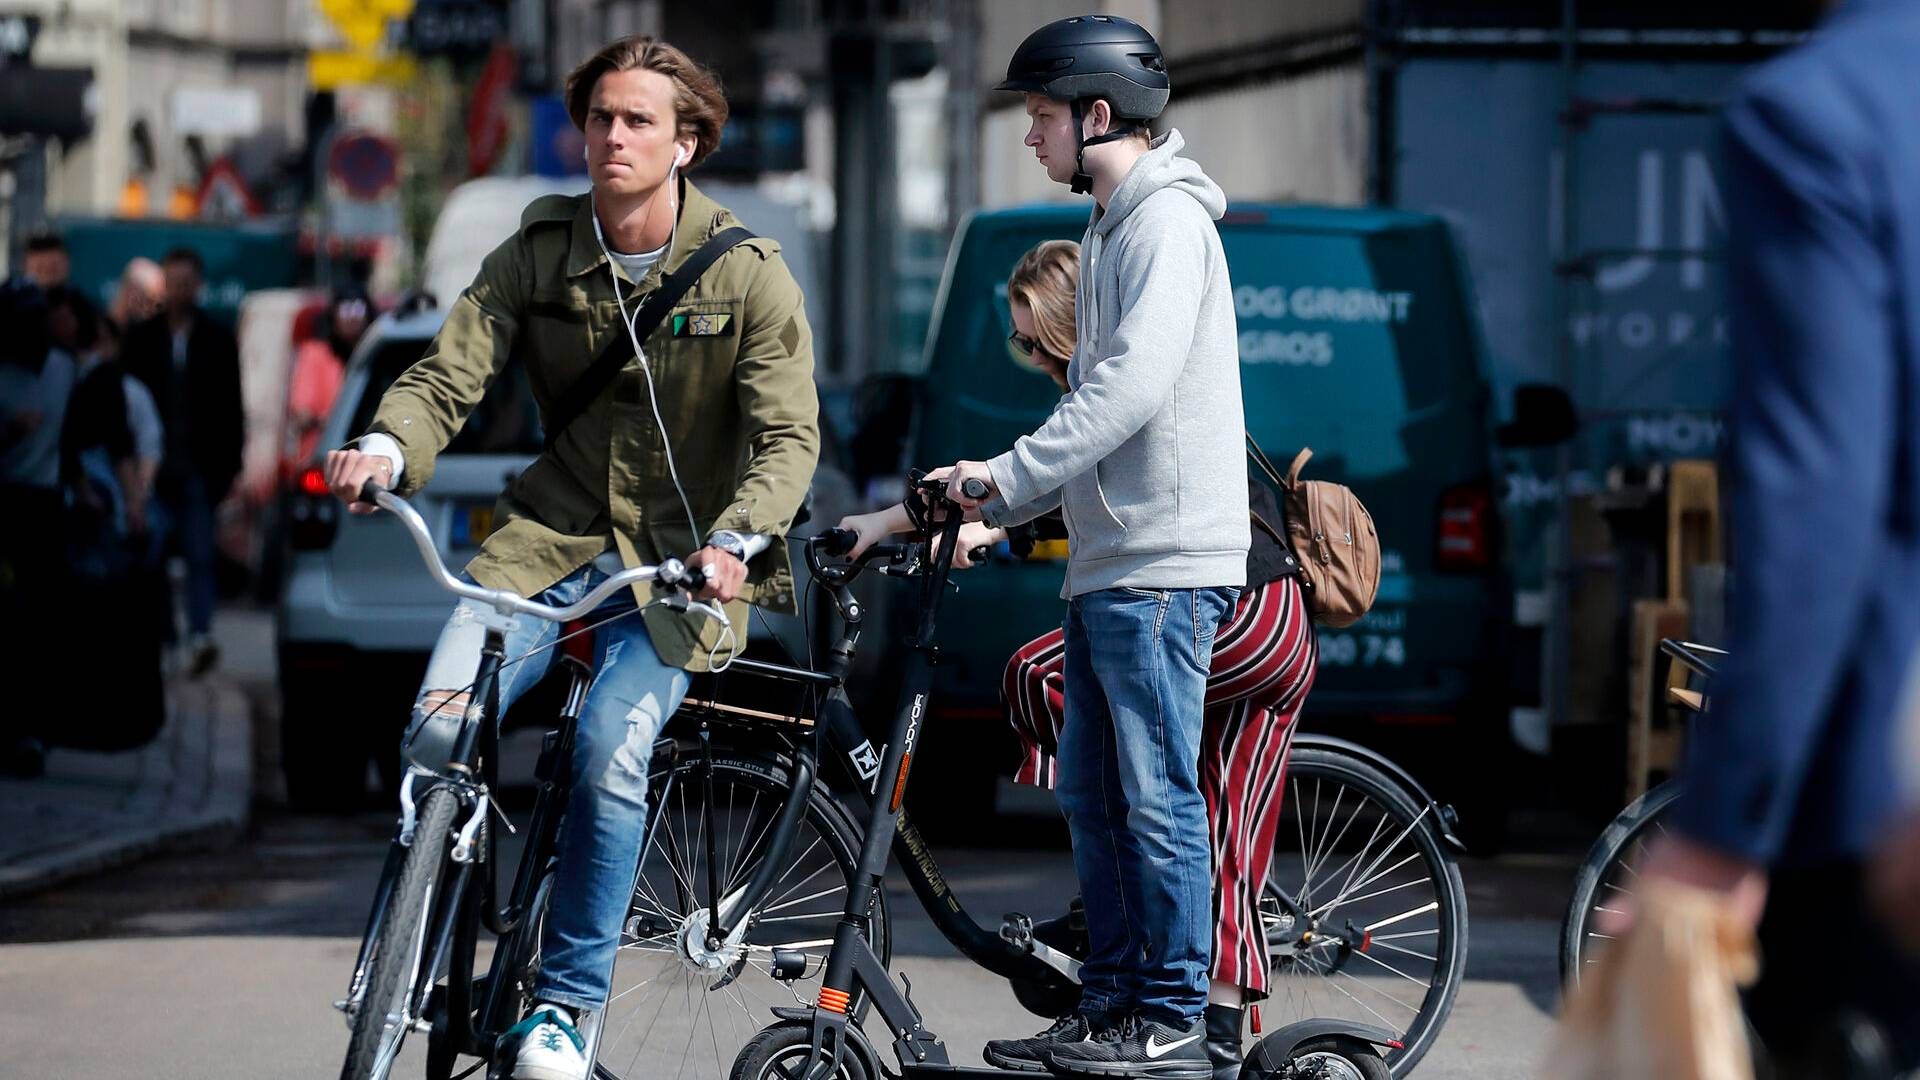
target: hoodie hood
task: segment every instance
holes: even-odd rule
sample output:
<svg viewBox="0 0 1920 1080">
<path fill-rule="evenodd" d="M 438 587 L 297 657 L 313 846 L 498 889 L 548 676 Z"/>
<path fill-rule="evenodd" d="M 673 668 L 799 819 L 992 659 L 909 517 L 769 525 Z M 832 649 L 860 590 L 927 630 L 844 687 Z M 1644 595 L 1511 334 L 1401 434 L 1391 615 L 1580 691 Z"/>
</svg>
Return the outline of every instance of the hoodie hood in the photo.
<svg viewBox="0 0 1920 1080">
<path fill-rule="evenodd" d="M 1186 143 L 1177 129 L 1169 129 L 1150 143 L 1149 150 L 1137 160 L 1115 190 L 1104 212 L 1096 205 L 1090 232 L 1098 237 L 1106 235 L 1152 194 L 1167 187 L 1189 194 L 1216 222 L 1225 215 L 1227 200 L 1223 190 L 1209 178 L 1195 161 L 1178 155 Z"/>
</svg>

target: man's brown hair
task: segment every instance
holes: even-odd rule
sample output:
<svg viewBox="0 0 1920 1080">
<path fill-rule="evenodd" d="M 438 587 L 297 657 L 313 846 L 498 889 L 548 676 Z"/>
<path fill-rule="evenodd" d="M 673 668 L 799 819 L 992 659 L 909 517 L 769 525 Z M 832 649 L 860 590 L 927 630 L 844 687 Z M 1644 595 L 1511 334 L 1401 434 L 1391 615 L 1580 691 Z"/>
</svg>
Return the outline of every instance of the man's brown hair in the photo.
<svg viewBox="0 0 1920 1080">
<path fill-rule="evenodd" d="M 687 166 L 697 165 L 720 145 L 722 130 L 730 112 L 720 81 L 713 73 L 673 46 L 648 36 L 634 35 L 612 42 L 572 71 L 564 84 L 564 101 L 574 125 L 584 131 L 593 91 L 602 75 L 636 69 L 650 70 L 666 76 L 673 83 L 676 136 L 694 134 L 695 146 Z"/>
</svg>

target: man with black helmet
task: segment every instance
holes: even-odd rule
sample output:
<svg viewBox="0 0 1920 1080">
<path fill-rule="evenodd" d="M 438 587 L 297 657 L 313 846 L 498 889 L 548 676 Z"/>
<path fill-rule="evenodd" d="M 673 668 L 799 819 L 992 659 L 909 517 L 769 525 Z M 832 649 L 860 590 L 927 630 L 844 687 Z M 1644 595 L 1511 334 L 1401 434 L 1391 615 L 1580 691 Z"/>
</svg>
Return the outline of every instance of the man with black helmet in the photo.
<svg viewBox="0 0 1920 1080">
<path fill-rule="evenodd" d="M 1015 53 L 999 89 L 1023 93 L 1032 123 L 1025 140 L 1053 179 L 1097 201 L 1082 244 L 1077 343 L 1067 371 L 1070 390 L 1041 427 L 989 462 L 961 461 L 946 471 L 952 495 L 994 525 L 1018 524 L 1059 506 L 1069 531 L 1064 667 L 1066 718 L 1059 745 L 1057 794 L 1068 819 L 1091 936 L 1079 1012 L 1032 1038 L 989 1042 L 984 1056 L 998 1067 L 1088 1075 L 1198 1080 L 1212 1076 L 1205 1022 L 1211 942 L 1211 880 L 1206 807 L 1197 782 L 1205 682 L 1215 632 L 1238 598 L 1250 539 L 1241 444 L 1244 435 L 1231 282 L 1214 222 L 1226 211 L 1225 195 L 1191 160 L 1178 156 L 1185 143 L 1174 130 L 1155 137 L 1146 129 L 1170 96 L 1164 58 L 1151 34 L 1126 18 L 1092 15 L 1056 21 L 1031 34 Z M 964 499 L 961 485 L 974 478 L 989 485 L 986 500 Z"/>
</svg>

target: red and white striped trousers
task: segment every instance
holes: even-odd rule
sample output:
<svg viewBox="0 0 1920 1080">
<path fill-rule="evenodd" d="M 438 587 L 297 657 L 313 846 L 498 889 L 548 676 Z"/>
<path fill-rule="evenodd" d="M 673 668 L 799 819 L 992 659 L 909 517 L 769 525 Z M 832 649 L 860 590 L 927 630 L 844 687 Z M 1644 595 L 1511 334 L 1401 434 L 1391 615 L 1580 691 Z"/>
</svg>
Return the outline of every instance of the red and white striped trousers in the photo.
<svg viewBox="0 0 1920 1080">
<path fill-rule="evenodd" d="M 1297 581 L 1284 578 L 1244 592 L 1225 628 L 1216 637 L 1207 687 L 1201 750 L 1200 784 L 1207 803 L 1211 831 L 1214 873 L 1212 977 L 1244 988 L 1253 1000 L 1267 995 L 1270 972 L 1258 901 L 1273 855 L 1285 764 L 1296 720 L 1315 676 L 1318 642 Z M 1063 632 L 1057 629 L 1016 650 L 1005 671 L 1002 690 L 1009 718 L 1023 746 L 1016 782 L 1054 786 L 1058 736 L 1064 721 Z"/>
</svg>

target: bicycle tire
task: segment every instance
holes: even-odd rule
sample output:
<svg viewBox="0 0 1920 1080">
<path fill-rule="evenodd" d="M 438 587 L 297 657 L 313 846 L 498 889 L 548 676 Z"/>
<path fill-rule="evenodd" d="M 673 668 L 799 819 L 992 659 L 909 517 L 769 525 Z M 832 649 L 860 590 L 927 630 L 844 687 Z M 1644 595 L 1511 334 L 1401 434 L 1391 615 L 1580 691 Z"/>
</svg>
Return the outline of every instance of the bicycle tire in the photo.
<svg viewBox="0 0 1920 1080">
<path fill-rule="evenodd" d="M 697 911 L 683 915 L 662 900 L 660 887 L 648 883 L 649 866 L 660 847 L 661 829 L 681 837 L 682 847 L 701 848 L 700 824 L 686 822 L 683 811 L 696 809 L 701 757 L 693 754 L 656 770 L 649 794 L 649 836 L 625 926 L 642 916 L 674 917 L 673 941 L 648 944 L 625 932 L 614 972 L 613 997 L 603 1017 L 593 1074 L 601 1080 L 620 1080 L 654 1074 L 727 1075 L 741 1049 L 775 1019 L 766 1007 L 812 1005 L 797 987 L 818 979 L 825 965 L 808 960 L 807 977 L 788 990 L 765 974 L 765 961 L 743 957 L 732 977 L 716 985 L 687 964 L 681 938 Z M 790 864 L 766 896 L 746 939 L 752 949 L 772 949 L 778 936 L 818 943 L 800 951 L 822 959 L 844 907 L 844 890 L 858 872 L 861 836 L 852 816 L 823 783 L 816 783 L 787 856 Z M 746 790 L 761 795 L 748 805 L 747 824 L 765 810 L 768 824 L 791 787 L 788 765 L 776 755 L 728 753 L 714 757 L 716 811 L 736 812 Z M 650 1012 L 649 1027 L 660 1028 L 662 1013 L 679 1007 L 697 1015 L 703 1003 L 709 1031 L 700 1032 L 697 1019 L 677 1027 L 668 1019 L 663 1030 L 677 1032 L 664 1061 L 645 1032 L 636 1040 L 626 1038 L 635 1020 L 620 1015 Z M 721 843 L 724 877 L 743 882 L 757 863 L 738 841 L 764 846 L 764 841 L 735 836 L 736 844 Z M 868 939 L 883 964 L 890 960 L 890 917 L 884 892 L 876 892 Z M 814 910 L 802 926 L 771 931 L 767 914 L 777 908 L 787 911 L 804 900 Z M 673 866 L 670 875 L 703 890 L 701 866 Z M 674 978 L 660 978 L 658 1012 L 650 991 L 630 981 L 656 971 Z M 838 868 L 840 881 L 831 886 L 820 877 L 828 864 Z M 640 994 L 632 1007 L 622 1008 L 623 985 Z M 815 864 L 815 851 L 823 846 L 828 862 Z M 711 1020 L 716 1014 L 729 1020 L 723 1028 Z M 670 955 L 678 967 L 669 968 L 664 960 Z M 721 790 L 736 792 L 732 803 Z M 711 1050 L 711 1062 L 699 1052 Z"/>
<path fill-rule="evenodd" d="M 1576 876 L 1573 893 L 1561 928 L 1559 956 L 1561 984 L 1570 989 L 1578 983 L 1580 972 L 1589 960 L 1591 922 L 1606 888 L 1622 891 L 1613 881 L 1627 861 L 1636 854 L 1637 845 L 1651 834 L 1681 792 L 1678 782 L 1670 780 L 1643 793 L 1610 822 L 1591 847 Z"/>
<path fill-rule="evenodd" d="M 1276 936 L 1277 919 L 1267 919 L 1268 947 L 1273 969 L 1265 1010 L 1271 1015 L 1293 1000 L 1304 1006 L 1299 1017 L 1288 1014 L 1268 1021 L 1275 1026 L 1297 1019 L 1343 1016 L 1393 1030 L 1403 1046 L 1386 1051 L 1385 1060 L 1394 1076 L 1407 1076 L 1431 1048 L 1450 1013 L 1464 975 L 1468 946 L 1467 896 L 1458 867 L 1442 839 L 1432 806 L 1417 799 L 1400 783 L 1367 762 L 1335 750 L 1307 747 L 1294 749 L 1286 766 L 1283 811 L 1302 827 L 1290 836 L 1285 819 L 1275 830 L 1276 849 L 1267 884 L 1269 890 L 1292 887 L 1288 895 L 1312 894 L 1293 883 L 1292 865 L 1301 866 L 1300 882 L 1312 883 L 1310 846 L 1332 853 L 1348 833 L 1327 831 L 1317 842 L 1298 817 L 1330 803 L 1336 815 L 1351 792 L 1362 798 L 1349 810 L 1348 828 L 1365 813 L 1380 825 L 1373 836 L 1390 836 L 1386 847 L 1373 855 L 1371 836 L 1351 861 L 1369 860 L 1357 883 L 1350 875 L 1321 916 L 1323 925 L 1344 910 L 1350 923 L 1355 913 L 1378 912 L 1380 935 L 1368 930 L 1364 949 L 1313 955 L 1288 926 Z M 1380 956 L 1430 974 L 1417 1007 L 1394 997 L 1362 999 L 1364 981 L 1343 966 L 1354 956 L 1365 957 L 1374 967 L 1353 966 L 1397 988 L 1378 968 L 1418 982 L 1409 971 L 1380 960 Z M 1423 904 L 1396 914 L 1392 909 L 1410 902 L 1403 891 L 1421 881 L 1409 870 L 1396 885 L 1394 875 L 1415 859 L 1431 885 L 1431 911 Z M 1404 840 L 1412 842 L 1408 858 L 1375 871 Z M 1435 943 L 1431 955 L 1413 949 L 1430 933 Z M 1332 992 L 1322 999 L 1310 980 L 1324 978 Z M 1293 836 L 1302 836 L 1302 851 L 1290 850 Z M 1375 899 L 1392 901 L 1371 909 L 1362 906 Z M 1403 1008 L 1384 1015 L 1390 1000 Z M 1338 981 L 1343 972 L 1353 986 Z M 1338 865 L 1327 881 L 1341 873 Z"/>
<path fill-rule="evenodd" d="M 403 858 L 378 931 L 365 982 L 365 992 L 352 1018 L 350 1046 L 341 1072 L 342 1080 L 385 1080 L 407 1034 L 407 1024 L 388 1025 L 394 1007 L 417 995 L 420 959 L 431 931 L 426 916 L 444 869 L 451 826 L 459 804 L 454 792 L 444 787 L 434 787 L 420 803 L 412 844 Z"/>
</svg>

